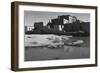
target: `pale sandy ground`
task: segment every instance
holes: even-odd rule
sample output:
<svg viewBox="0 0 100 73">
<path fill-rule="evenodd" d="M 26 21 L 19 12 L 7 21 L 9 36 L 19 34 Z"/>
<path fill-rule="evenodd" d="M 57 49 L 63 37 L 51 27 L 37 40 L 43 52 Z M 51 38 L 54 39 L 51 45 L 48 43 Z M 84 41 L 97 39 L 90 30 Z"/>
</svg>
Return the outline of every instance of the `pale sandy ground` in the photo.
<svg viewBox="0 0 100 73">
<path fill-rule="evenodd" d="M 77 40 L 75 39 L 81 40 L 79 39 L 84 40 L 84 44 L 83 44 L 80 46 L 69 46 L 65 45 L 64 47 L 59 48 L 55 48 L 41 47 L 35 47 L 29 46 L 31 47 L 27 46 L 29 47 L 25 47 L 25 61 L 34 61 L 39 60 L 37 61 L 42 60 L 48 60 L 63 59 L 74 59 L 89 58 L 90 56 L 90 49 L 89 44 L 90 46 L 89 42 L 89 40 L 90 42 L 89 37 L 74 37 L 70 40 Z"/>
</svg>

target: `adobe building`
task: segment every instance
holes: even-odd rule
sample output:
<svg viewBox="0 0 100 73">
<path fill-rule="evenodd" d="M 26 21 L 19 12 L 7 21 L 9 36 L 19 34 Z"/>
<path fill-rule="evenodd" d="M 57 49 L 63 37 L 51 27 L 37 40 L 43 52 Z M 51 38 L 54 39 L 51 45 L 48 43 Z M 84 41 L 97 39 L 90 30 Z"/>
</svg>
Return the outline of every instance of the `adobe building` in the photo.
<svg viewBox="0 0 100 73">
<path fill-rule="evenodd" d="M 48 28 L 54 29 L 56 31 L 64 31 L 63 28 L 64 30 L 64 26 L 70 23 L 76 22 L 77 18 L 75 16 L 67 15 L 63 15 L 59 16 L 57 17 L 59 18 L 53 19 L 50 20 L 52 21 L 47 24 Z M 69 28 L 68 27 L 68 29 L 69 29 Z"/>
<path fill-rule="evenodd" d="M 80 20 L 78 20 L 75 16 L 67 15 L 63 15 L 59 16 L 57 17 L 59 18 L 51 19 L 51 22 L 48 23 L 47 26 L 49 29 L 53 29 L 55 32 L 59 32 L 59 34 L 61 30 L 61 32 L 65 32 L 68 33 L 66 32 L 70 33 L 68 32 L 73 33 L 75 33 L 73 32 L 77 33 L 81 31 L 89 35 L 90 31 L 90 23 L 88 22 L 80 22 Z"/>
<path fill-rule="evenodd" d="M 40 30 L 43 26 L 43 22 L 35 22 L 34 24 L 34 28 L 40 28 Z"/>
<path fill-rule="evenodd" d="M 25 33 L 27 34 L 28 33 L 32 33 L 32 32 L 34 28 L 34 26 L 25 26 Z"/>
<path fill-rule="evenodd" d="M 75 17 L 76 16 L 66 15 L 59 15 L 61 16 L 56 17 L 58 18 L 52 19 L 48 22 L 46 26 L 43 25 L 43 22 L 36 22 L 35 21 L 34 26 L 29 27 L 25 27 L 25 33 L 26 31 L 26 30 L 30 32 L 27 33 L 38 34 L 44 34 L 42 33 L 47 34 L 51 34 L 49 33 L 54 34 L 60 34 L 58 33 L 63 34 L 71 33 L 73 36 L 74 32 L 75 34 L 78 33 L 76 34 L 84 33 L 85 35 L 89 35 L 90 31 L 90 22 L 82 22 Z"/>
</svg>

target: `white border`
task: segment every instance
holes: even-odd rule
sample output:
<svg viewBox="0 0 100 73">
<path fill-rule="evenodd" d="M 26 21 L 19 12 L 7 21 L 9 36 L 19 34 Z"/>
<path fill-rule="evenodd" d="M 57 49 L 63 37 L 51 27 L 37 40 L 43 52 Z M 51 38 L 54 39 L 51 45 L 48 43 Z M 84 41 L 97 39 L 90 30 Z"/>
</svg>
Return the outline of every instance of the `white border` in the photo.
<svg viewBox="0 0 100 73">
<path fill-rule="evenodd" d="M 87 9 L 75 8 L 67 8 L 53 7 L 36 6 L 28 6 L 20 5 L 19 8 L 19 27 L 20 25 L 19 30 L 19 55 L 18 53 L 19 57 L 19 68 L 26 68 L 30 67 L 28 68 L 33 67 L 31 68 L 38 67 L 42 67 L 55 66 L 70 65 L 75 65 L 90 64 L 95 64 L 95 38 L 94 40 L 95 36 L 95 10 L 91 9 Z M 25 62 L 24 59 L 24 10 L 38 11 L 42 11 L 57 12 L 69 12 L 73 13 L 71 12 L 78 13 L 89 13 L 90 15 L 90 23 L 91 21 L 90 28 L 91 28 L 90 31 L 91 32 L 90 35 L 90 42 L 91 40 L 90 45 L 90 59 L 80 59 L 66 60 L 60 60 L 56 61 L 58 60 L 46 61 L 33 61 Z"/>
</svg>

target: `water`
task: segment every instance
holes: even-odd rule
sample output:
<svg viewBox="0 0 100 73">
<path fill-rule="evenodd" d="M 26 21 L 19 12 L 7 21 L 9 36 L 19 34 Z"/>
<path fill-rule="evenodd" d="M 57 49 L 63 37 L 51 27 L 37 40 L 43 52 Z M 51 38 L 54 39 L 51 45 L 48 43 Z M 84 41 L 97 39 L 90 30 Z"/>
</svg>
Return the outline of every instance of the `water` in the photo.
<svg viewBox="0 0 100 73">
<path fill-rule="evenodd" d="M 35 61 L 50 60 L 54 60 L 69 59 L 79 59 L 90 58 L 90 41 L 89 37 L 73 37 L 71 40 L 71 41 L 76 40 L 84 40 L 84 43 L 80 46 L 69 46 L 65 45 L 62 47 L 55 48 L 41 47 L 35 47 L 29 46 L 31 47 L 27 46 L 29 47 L 25 47 L 25 55 L 24 53 L 25 57 L 24 60 L 27 61 Z"/>
</svg>

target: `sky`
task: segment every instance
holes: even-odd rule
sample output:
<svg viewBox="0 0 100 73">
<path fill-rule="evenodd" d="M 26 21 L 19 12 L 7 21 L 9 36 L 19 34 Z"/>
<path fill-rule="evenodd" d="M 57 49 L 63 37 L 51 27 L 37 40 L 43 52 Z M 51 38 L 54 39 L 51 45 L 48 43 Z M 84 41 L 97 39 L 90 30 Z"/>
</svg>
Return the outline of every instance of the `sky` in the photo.
<svg viewBox="0 0 100 73">
<path fill-rule="evenodd" d="M 86 13 L 75 13 L 61 12 L 51 12 L 37 11 L 24 11 L 24 22 L 25 26 L 33 26 L 35 22 L 43 22 L 45 26 L 51 19 L 57 18 L 59 15 L 70 15 L 78 17 L 76 18 L 78 19 L 85 22 L 90 22 L 90 14 Z"/>
</svg>

